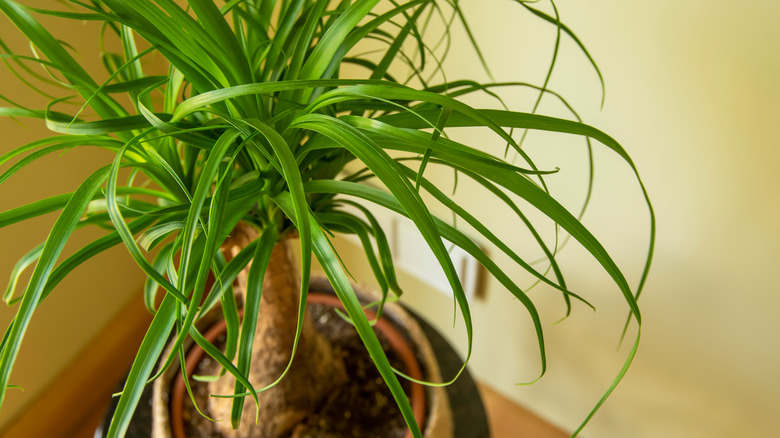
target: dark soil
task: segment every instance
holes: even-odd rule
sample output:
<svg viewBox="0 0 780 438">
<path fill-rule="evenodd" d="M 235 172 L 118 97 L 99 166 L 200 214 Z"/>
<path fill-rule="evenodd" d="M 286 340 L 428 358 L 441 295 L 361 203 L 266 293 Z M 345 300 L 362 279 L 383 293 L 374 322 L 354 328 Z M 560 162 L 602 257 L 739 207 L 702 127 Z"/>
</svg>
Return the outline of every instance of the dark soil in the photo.
<svg viewBox="0 0 780 438">
<path fill-rule="evenodd" d="M 335 391 L 306 422 L 296 427 L 290 437 L 278 438 L 403 438 L 407 429 L 406 425 L 388 388 L 371 360 L 354 328 L 346 322 L 331 308 L 316 304 L 308 304 L 308 311 L 317 330 L 330 341 L 344 361 L 349 379 L 347 383 Z M 213 423 L 196 412 L 191 401 L 187 397 L 184 402 L 184 420 L 188 427 L 188 437 L 193 438 L 221 438 L 221 434 L 215 432 Z M 192 381 L 192 388 L 198 405 L 202 408 L 207 405 L 208 385 Z M 200 375 L 212 375 L 218 372 L 218 364 L 205 355 L 195 374 Z M 392 366 L 403 370 L 403 365 L 391 349 L 381 333 L 376 332 Z M 401 378 L 401 384 L 408 393 L 410 384 Z M 249 398 L 246 403 L 252 403 Z"/>
</svg>

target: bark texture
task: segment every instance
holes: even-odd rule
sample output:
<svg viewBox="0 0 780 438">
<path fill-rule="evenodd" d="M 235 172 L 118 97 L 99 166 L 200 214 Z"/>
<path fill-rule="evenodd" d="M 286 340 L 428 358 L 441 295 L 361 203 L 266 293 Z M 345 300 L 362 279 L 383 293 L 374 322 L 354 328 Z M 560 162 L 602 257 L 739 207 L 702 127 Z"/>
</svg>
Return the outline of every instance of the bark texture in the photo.
<svg viewBox="0 0 780 438">
<path fill-rule="evenodd" d="M 273 438 L 289 436 L 293 428 L 322 403 L 334 387 L 346 380 L 346 373 L 342 362 L 335 353 L 329 342 L 318 333 L 307 316 L 304 321 L 302 334 L 291 370 L 278 385 L 259 394 L 260 406 L 259 421 L 255 424 L 255 403 L 251 397 L 246 397 L 240 428 L 233 430 L 230 423 L 231 399 L 209 398 L 209 409 L 214 418 L 223 420 L 217 426 L 226 437 L 250 437 Z M 299 273 L 293 260 L 289 238 L 275 245 L 265 276 L 250 370 L 249 379 L 257 390 L 273 382 L 280 376 L 288 364 L 292 350 L 295 336 L 300 289 Z M 256 237 L 257 233 L 252 227 L 240 224 L 226 244 L 233 246 L 233 253 Z M 228 374 L 220 380 L 210 383 L 210 393 L 215 394 L 229 394 L 233 392 L 235 379 Z M 237 281 L 241 296 L 245 299 L 246 289 L 246 277 L 245 272 Z"/>
</svg>

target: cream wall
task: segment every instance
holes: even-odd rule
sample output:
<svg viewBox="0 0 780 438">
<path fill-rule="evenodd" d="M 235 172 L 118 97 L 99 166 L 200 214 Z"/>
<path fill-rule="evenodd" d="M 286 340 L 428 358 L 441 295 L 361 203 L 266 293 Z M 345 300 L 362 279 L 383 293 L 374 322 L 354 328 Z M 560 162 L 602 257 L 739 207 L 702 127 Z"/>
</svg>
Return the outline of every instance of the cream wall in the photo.
<svg viewBox="0 0 780 438">
<path fill-rule="evenodd" d="M 558 5 L 564 21 L 579 34 L 599 63 L 608 84 L 605 110 L 598 112 L 598 84 L 580 54 L 567 39 L 551 87 L 566 94 L 588 122 L 608 132 L 624 144 L 638 164 L 653 199 L 659 219 L 657 251 L 653 272 L 642 300 L 644 323 L 642 344 L 631 372 L 585 431 L 586 436 L 616 437 L 769 437 L 780 424 L 774 417 L 780 391 L 780 352 L 777 348 L 780 320 L 775 313 L 780 304 L 772 274 L 780 245 L 780 230 L 776 224 L 779 153 L 772 125 L 777 116 L 780 28 L 780 4 L 768 0 L 736 3 L 723 1 L 681 0 L 676 2 L 584 1 L 561 0 Z M 577 291 L 592 297 L 599 310 L 596 314 L 579 305 L 570 320 L 553 325 L 564 313 L 559 299 L 539 288 L 532 293 L 543 311 L 550 361 L 547 377 L 530 387 L 513 384 L 534 379 L 540 369 L 530 324 L 519 305 L 495 284 L 490 284 L 486 300 L 474 302 L 475 342 L 472 370 L 478 377 L 569 430 L 576 427 L 618 370 L 627 351 L 615 349 L 625 313 L 617 293 L 574 244 L 561 255 Z M 84 267 L 42 306 L 29 332 L 12 380 L 28 388 L 24 393 L 11 391 L 0 415 L 0 426 L 21 409 L 79 351 L 79 340 L 89 339 L 141 283 L 138 273 L 122 253 L 113 251 L 102 263 Z M 512 80 L 517 74 L 540 83 L 544 73 L 537 62 L 548 61 L 554 27 L 526 24 L 520 7 L 509 1 L 462 1 L 498 80 Z M 646 243 L 646 217 L 633 180 L 612 154 L 598 153 L 597 195 L 585 220 L 605 242 L 635 284 Z M 105 164 L 107 157 L 71 150 L 62 161 L 43 163 L 0 186 L 0 208 L 19 205 L 31 192 L 51 194 L 73 189 L 92 159 Z M 45 237 L 45 226 L 54 220 L 49 216 L 27 230 L 22 226 L 1 230 L 0 272 L 7 273 L 18 255 Z M 410 278 L 402 277 L 410 306 L 430 312 L 432 321 L 444 329 L 451 325 L 451 302 L 442 296 L 420 292 Z M 3 119 L 2 150 L 36 134 Z M 575 164 L 565 165 L 556 189 L 575 206 L 582 196 L 581 185 L 572 193 L 561 191 L 569 176 L 582 175 Z M 451 60 L 452 77 L 481 75 L 472 57 Z M 574 140 L 558 138 L 549 148 L 581 155 L 582 145 Z M 512 226 L 502 214 L 487 220 L 497 228 Z M 456 329 L 445 333 L 463 349 L 463 331 Z M 530 135 L 527 146 L 538 150 L 541 137 Z M 558 114 L 559 107 L 545 100 L 542 110 Z M 4 327 L 11 314 L 0 309 L 0 322 Z M 610 200 L 616 200 L 623 206 L 612 215 Z M 465 202 L 480 205 L 464 188 Z M 528 104 L 528 95 L 518 95 L 520 104 Z M 57 175 L 57 184 L 39 175 Z M 509 28 L 512 35 L 494 31 Z M 15 92 L 2 85 L 3 94 Z"/>
<path fill-rule="evenodd" d="M 41 305 L 34 315 L 21 348 L 10 382 L 22 386 L 25 391 L 9 390 L 0 412 L 0 430 L 38 396 L 45 394 L 48 387 L 98 332 L 126 305 L 133 294 L 139 293 L 143 281 L 140 269 L 135 269 L 132 260 L 118 247 L 77 268 Z M 0 212 L 46 197 L 73 191 L 91 172 L 112 162 L 112 155 L 97 148 L 78 148 L 66 152 L 52 154 L 22 170 L 0 185 Z M 18 258 L 45 239 L 56 218 L 53 213 L 29 222 L 9 226 L 0 230 L 0 287 L 4 291 L 9 273 Z M 0 121 L 0 155 L 16 147 L 41 137 L 45 129 L 40 121 L 28 119 L 10 120 L 4 117 Z M 97 41 L 94 37 L 95 23 L 75 26 L 56 26 L 52 32 L 60 36 L 66 35 L 70 43 L 79 48 L 81 55 L 76 55 L 86 68 L 97 71 L 101 68 L 99 59 L 90 57 L 87 53 L 97 53 Z M 14 79 L 4 66 L 0 71 L 0 94 L 18 102 L 31 102 L 45 108 L 45 100 L 37 99 Z M 28 47 L 2 15 L 0 19 L 0 38 L 19 53 L 29 54 Z M 74 234 L 61 259 L 85 244 L 104 234 L 93 230 L 80 230 Z M 17 309 L 0 303 L 0 324 L 4 333 Z M 0 167 L 0 173 L 8 168 L 7 164 Z M 46 6 L 45 2 L 38 2 L 38 6 Z M 20 287 L 26 285 L 26 276 Z"/>
<path fill-rule="evenodd" d="M 768 1 L 739 2 L 684 0 L 675 2 L 587 1 L 557 1 L 562 18 L 588 46 L 608 82 L 605 110 L 600 111 L 597 79 L 570 40 L 565 39 L 551 87 L 566 94 L 587 121 L 616 137 L 635 159 L 653 199 L 658 217 L 658 239 L 654 268 L 641 302 L 644 320 L 642 342 L 635 362 L 626 378 L 585 431 L 585 436 L 614 437 L 767 437 L 777 435 L 780 394 L 780 351 L 778 346 L 780 300 L 774 278 L 780 241 L 780 228 L 777 224 L 780 153 L 775 129 L 778 112 L 780 65 L 780 3 Z M 513 385 L 533 379 L 538 371 L 537 353 L 523 309 L 496 284 L 490 283 L 486 300 L 474 303 L 475 346 L 471 369 L 479 378 L 570 431 L 577 426 L 619 369 L 628 349 L 615 350 L 626 312 L 617 291 L 575 244 L 562 253 L 573 290 L 592 298 L 598 313 L 576 305 L 576 315 L 559 325 L 552 325 L 563 313 L 560 301 L 541 289 L 532 292 L 543 312 L 550 360 L 548 375 L 531 387 Z M 472 25 L 499 82 L 518 77 L 542 83 L 554 37 L 554 26 L 527 23 L 519 5 L 508 2 L 460 2 L 472 18 Z M 647 217 L 635 182 L 613 153 L 597 153 L 597 193 L 586 219 L 635 284 L 647 243 Z M 564 199 L 573 200 L 582 194 L 581 185 L 569 191 L 562 189 L 580 174 L 569 155 L 581 153 L 582 146 L 568 138 L 554 138 L 543 147 L 567 152 L 560 176 L 551 177 Z M 412 285 L 405 298 L 417 309 L 426 308 L 439 327 L 450 327 L 452 306 L 447 298 L 415 291 Z M 481 75 L 478 64 L 473 57 L 452 57 L 449 79 Z M 492 208 L 465 188 L 460 200 L 478 210 Z M 496 213 L 485 220 L 511 234 L 506 214 Z M 553 100 L 545 100 L 541 109 L 553 114 L 563 114 Z M 542 136 L 530 135 L 527 147 L 540 151 Z M 447 331 L 463 352 L 463 331 Z M 518 96 L 514 102 L 529 109 L 527 96 Z M 468 41 L 459 37 L 452 47 L 464 47 Z M 443 175 L 439 181 L 446 186 L 450 180 Z M 549 11 L 549 3 L 536 4 Z"/>
</svg>

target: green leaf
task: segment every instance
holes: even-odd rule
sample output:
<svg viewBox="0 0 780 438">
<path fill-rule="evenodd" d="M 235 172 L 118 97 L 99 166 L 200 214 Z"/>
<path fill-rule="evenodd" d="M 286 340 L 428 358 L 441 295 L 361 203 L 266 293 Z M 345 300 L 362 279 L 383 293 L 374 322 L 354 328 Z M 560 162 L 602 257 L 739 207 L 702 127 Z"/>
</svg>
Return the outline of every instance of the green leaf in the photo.
<svg viewBox="0 0 780 438">
<path fill-rule="evenodd" d="M 138 350 L 112 418 L 106 438 L 120 438 L 124 437 L 142 393 L 151 373 L 167 342 L 168 337 L 172 330 L 175 319 L 175 307 L 179 305 L 175 298 L 170 294 L 165 296 Z"/>
<path fill-rule="evenodd" d="M 50 276 L 45 289 L 39 301 L 39 305 L 69 273 L 85 261 L 106 250 L 120 243 L 121 239 L 117 232 L 112 232 L 86 245 L 67 258 L 56 267 Z M 145 228 L 151 224 L 157 219 L 153 216 L 143 216 L 131 222 L 128 226 L 130 233 L 135 233 Z"/>
<path fill-rule="evenodd" d="M 654 254 L 656 227 L 655 213 L 648 193 L 633 161 L 623 147 L 614 139 L 600 130 L 585 124 L 568 120 L 539 115 L 497 110 L 478 110 L 482 115 L 489 118 L 498 125 L 508 127 L 534 129 L 585 136 L 595 139 L 617 153 L 632 169 L 645 199 L 650 218 L 650 241 L 642 276 L 635 292 L 631 292 L 629 287 L 619 270 L 598 241 L 587 233 L 582 233 L 582 237 L 590 242 L 586 244 L 580 241 L 600 262 L 620 287 L 631 309 L 631 316 L 640 321 L 636 301 L 642 291 L 647 279 Z M 413 116 L 408 114 L 395 114 L 380 118 L 385 122 L 394 126 L 415 129 L 419 129 L 429 126 L 429 121 L 437 116 L 436 110 L 418 110 Z M 449 127 L 481 126 L 481 122 L 465 114 L 453 113 L 448 122 Z M 566 223 L 557 222 L 577 239 L 577 235 L 566 227 L 578 227 L 573 223 L 578 221 L 568 213 Z M 474 170 L 486 177 L 498 173 L 488 169 Z"/>
<path fill-rule="evenodd" d="M 524 221 L 540 246 L 544 251 L 553 265 L 560 284 L 552 282 L 526 262 L 510 248 L 497 236 L 490 231 L 476 218 L 448 197 L 429 181 L 423 178 L 421 182 L 424 189 L 452 211 L 462 218 L 483 237 L 497 247 L 517 264 L 543 282 L 560 291 L 566 296 L 574 297 L 593 308 L 586 300 L 566 289 L 566 284 L 554 258 L 536 231 L 519 210 L 515 211 Z M 404 165 L 403 170 L 412 177 L 419 175 Z M 457 168 L 462 172 L 467 173 L 469 169 Z M 510 203 L 510 199 L 497 195 Z M 485 183 L 487 181 L 479 181 Z"/>
<path fill-rule="evenodd" d="M 277 239 L 277 229 L 274 225 L 265 227 L 258 241 L 253 258 L 253 262 L 248 275 L 246 297 L 244 305 L 244 316 L 241 329 L 241 335 L 238 352 L 238 359 L 236 365 L 239 373 L 246 375 L 249 371 L 251 362 L 255 331 L 257 326 L 263 283 L 266 269 L 269 263 L 272 251 Z M 245 397 L 236 397 L 233 401 L 231 416 L 231 423 L 234 429 L 238 427 L 243 409 Z M 238 396 L 243 392 L 243 385 L 236 381 L 234 394 Z"/>
<path fill-rule="evenodd" d="M 101 168 L 85 180 L 74 193 L 54 225 L 45 243 L 40 256 L 24 294 L 12 326 L 9 331 L 8 341 L 0 357 L 0 407 L 4 399 L 6 387 L 24 335 L 46 285 L 48 278 L 55 266 L 56 261 L 89 202 L 105 180 L 108 172 L 108 168 Z"/>
<path fill-rule="evenodd" d="M 538 312 L 529 298 L 481 249 L 462 233 L 439 219 L 433 218 L 436 227 L 443 237 L 461 248 L 472 256 L 481 264 L 505 287 L 518 299 L 527 310 L 532 319 L 536 333 L 540 351 L 541 367 L 541 372 L 537 380 L 545 373 L 547 364 L 542 326 Z M 308 193 L 328 193 L 354 196 L 374 203 L 406 217 L 410 217 L 406 210 L 396 198 L 391 194 L 375 188 L 353 182 L 332 180 L 308 181 L 305 186 Z M 451 383 L 460 375 L 459 371 L 449 383 L 435 385 L 430 382 L 418 382 L 426 385 L 439 386 Z"/>
<path fill-rule="evenodd" d="M 156 300 L 157 292 L 160 286 L 151 278 L 146 278 L 144 285 L 144 302 L 146 307 L 150 312 L 154 313 L 157 311 L 156 306 Z M 161 248 L 152 261 L 152 266 L 161 276 L 165 271 L 168 261 L 172 256 L 172 243 L 169 243 Z"/>
<path fill-rule="evenodd" d="M 183 304 L 188 305 L 190 301 L 166 279 L 161 275 L 147 262 L 142 253 L 140 248 L 133 237 L 133 234 L 126 223 L 120 210 L 117 198 L 117 185 L 118 175 L 125 152 L 133 145 L 146 135 L 143 133 L 135 137 L 118 151 L 110 168 L 107 180 L 106 191 L 106 205 L 109 216 L 117 232 L 129 253 L 138 266 L 151 278 Z"/>
<path fill-rule="evenodd" d="M 181 121 L 185 116 L 211 105 L 241 96 L 258 95 L 269 95 L 276 92 L 323 87 L 330 87 L 372 83 L 381 84 L 397 89 L 398 85 L 372 80 L 323 79 L 321 80 L 289 80 L 281 82 L 270 82 L 239 85 L 206 92 L 190 98 L 180 104 L 174 112 L 171 122 Z"/>
<path fill-rule="evenodd" d="M 353 290 L 330 243 L 314 221 L 310 222 L 314 253 L 324 270 L 339 299 L 342 303 L 374 363 L 387 384 L 397 403 L 406 422 L 415 438 L 423 438 L 417 424 L 409 402 L 395 375 L 383 350 Z M 277 199 L 277 203 L 286 213 L 289 217 L 293 217 L 292 203 L 289 194 L 283 193 Z"/>
<path fill-rule="evenodd" d="M 590 54 L 585 46 L 569 27 L 552 17 L 539 10 L 532 8 L 524 1 L 517 1 L 525 8 L 535 15 L 557 26 L 567 34 L 577 45 L 590 62 L 598 76 L 602 91 L 602 106 L 604 105 L 605 97 L 605 85 L 603 77 L 598 66 Z"/>
<path fill-rule="evenodd" d="M 279 161 L 283 177 L 292 197 L 294 204 L 295 219 L 299 226 L 301 250 L 301 308 L 299 312 L 299 330 L 302 326 L 303 308 L 308 289 L 311 266 L 311 242 L 308 224 L 309 218 L 309 208 L 303 187 L 302 178 L 294 156 L 282 136 L 269 126 L 257 120 L 244 120 L 248 125 L 259 132 L 268 142 Z"/>
<path fill-rule="evenodd" d="M 82 21 L 104 21 L 109 18 L 104 15 L 89 13 L 79 13 L 63 11 L 44 9 L 25 6 L 27 10 L 43 15 Z"/>
<path fill-rule="evenodd" d="M 69 193 L 54 196 L 49 198 L 9 210 L 0 213 L 0 228 L 54 211 L 57 211 L 65 206 L 73 195 Z"/>
<path fill-rule="evenodd" d="M 215 272 L 216 281 L 207 295 L 204 301 L 201 312 L 201 316 L 205 315 L 216 303 L 222 295 L 232 293 L 232 283 L 238 275 L 247 265 L 251 261 L 257 245 L 259 241 L 255 240 L 245 247 L 225 266 Z M 218 259 L 217 264 L 220 264 Z"/>
<path fill-rule="evenodd" d="M 10 305 L 10 301 L 12 300 L 19 278 L 26 268 L 30 266 L 31 264 L 36 263 L 42 251 L 44 244 L 39 244 L 19 259 L 11 271 L 10 278 L 4 294 L 3 295 L 3 301 Z"/>
<path fill-rule="evenodd" d="M 243 51 L 240 47 L 235 35 L 212 0 L 188 0 L 188 4 L 190 5 L 200 21 L 203 25 L 205 31 L 215 39 L 215 43 L 224 51 L 230 61 L 227 65 L 232 69 L 236 70 L 234 74 L 237 80 L 241 82 L 248 82 L 252 81 L 252 77 L 247 60 Z"/>
<path fill-rule="evenodd" d="M 72 120 L 72 116 L 62 113 L 54 111 L 46 111 L 23 108 L 11 107 L 0 107 L 0 116 L 15 117 L 20 117 L 55 120 L 65 122 Z"/>
<path fill-rule="evenodd" d="M 386 298 L 389 287 L 385 274 L 380 265 L 369 237 L 369 226 L 351 214 L 344 212 L 317 213 L 318 220 L 332 230 L 346 233 L 355 234 L 359 238 L 370 267 L 376 279 L 382 294 L 382 304 Z"/>
<path fill-rule="evenodd" d="M 477 174 L 505 188 L 524 199 L 559 225 L 581 243 L 602 266 L 622 292 L 626 301 L 635 317 L 640 321 L 639 309 L 632 291 L 621 271 L 601 244 L 572 214 L 546 192 L 524 177 L 508 170 L 491 166 L 475 161 L 464 161 L 461 167 L 467 167 Z M 411 138 L 420 138 L 420 141 L 428 141 L 419 133 L 409 132 Z M 455 160 L 456 156 L 449 159 Z"/>
<path fill-rule="evenodd" d="M 207 354 L 213 358 L 232 375 L 235 377 L 237 382 L 244 386 L 247 390 L 249 395 L 252 396 L 258 409 L 256 412 L 256 416 L 255 421 L 257 421 L 257 413 L 259 413 L 259 402 L 257 396 L 258 391 L 256 391 L 252 385 L 244 375 L 240 373 L 236 367 L 232 363 L 223 353 L 200 334 L 195 326 L 190 326 L 190 334 L 192 338 Z"/>
<path fill-rule="evenodd" d="M 0 156 L 0 166 L 19 155 L 24 153 L 47 145 L 60 144 L 71 146 L 87 145 L 104 146 L 107 148 L 117 149 L 121 147 L 122 143 L 108 136 L 75 136 L 61 135 L 42 138 L 13 149 Z"/>
<path fill-rule="evenodd" d="M 140 115 L 117 118 L 104 119 L 99 121 L 89 122 L 62 122 L 46 119 L 46 125 L 49 130 L 62 134 L 83 135 L 93 135 L 113 133 L 117 133 L 148 128 L 150 125 L 147 119 Z M 171 115 L 161 114 L 156 115 L 163 119 L 169 119 Z"/>
<path fill-rule="evenodd" d="M 589 422 L 622 380 L 636 355 L 641 337 L 641 325 L 640 325 L 633 345 L 621 369 L 607 390 L 602 396 L 594 407 L 576 430 L 571 434 L 576 437 Z"/>
<path fill-rule="evenodd" d="M 70 83 L 74 85 L 84 98 L 88 98 L 97 87 L 94 80 L 68 52 L 62 44 L 57 40 L 42 26 L 33 18 L 25 8 L 10 0 L 1 0 L 0 8 L 27 37 L 57 68 Z M 99 95 L 97 99 L 94 99 L 91 105 L 101 117 L 110 118 L 116 117 L 122 114 L 121 106 L 106 95 Z"/>
<path fill-rule="evenodd" d="M 174 231 L 176 231 L 184 228 L 185 224 L 183 221 L 173 221 L 169 222 L 161 223 L 144 231 L 137 239 L 138 244 L 146 251 L 150 251 L 162 239 Z"/>
<path fill-rule="evenodd" d="M 421 4 L 431 2 L 431 0 L 414 0 L 399 5 L 357 28 L 348 35 L 334 53 L 328 67 L 320 77 L 326 78 L 330 78 L 342 62 L 347 61 L 345 57 L 350 50 L 357 44 L 373 32 L 380 26 L 390 21 L 395 16 Z M 354 58 L 350 58 L 348 62 L 353 62 L 360 63 L 365 60 L 358 60 Z M 372 66 L 371 70 L 375 69 Z M 394 80 L 391 82 L 398 82 Z"/>
<path fill-rule="evenodd" d="M 182 244 L 180 260 L 178 268 L 179 276 L 176 288 L 181 291 L 188 291 L 188 274 L 191 260 L 198 260 L 193 255 L 193 248 L 196 225 L 200 219 L 201 212 L 206 198 L 221 162 L 239 134 L 236 130 L 226 131 L 217 142 L 203 167 L 198 184 L 192 198 L 184 229 L 181 234 Z M 191 332 L 191 328 L 200 306 L 208 271 L 216 249 L 221 242 L 219 233 L 210 233 L 206 240 L 206 247 L 198 267 L 193 266 L 197 275 L 184 319 L 180 324 L 180 331 L 173 345 L 172 352 L 178 352 L 181 348 L 186 336 Z M 167 367 L 174 356 L 170 356 L 163 367 Z M 221 224 L 217 218 L 217 230 Z"/>
<path fill-rule="evenodd" d="M 48 213 L 62 209 L 67 203 L 73 195 L 72 193 L 56 195 L 51 197 L 9 210 L 0 213 L 0 228 L 35 217 Z M 131 188 L 117 188 L 117 194 L 134 193 L 144 192 L 144 190 L 138 190 Z M 97 192 L 93 200 L 103 198 Z M 161 214 L 166 213 L 166 211 L 159 211 L 155 214 Z M 146 212 L 152 214 L 156 212 Z M 148 192 L 148 194 L 157 192 Z"/>
<path fill-rule="evenodd" d="M 336 53 L 347 36 L 380 0 L 360 0 L 350 5 L 335 19 L 333 23 L 320 38 L 302 68 L 300 76 L 293 77 L 289 79 L 320 79 Z M 300 89 L 292 99 L 296 102 L 306 103 L 312 91 L 302 93 Z"/>
<path fill-rule="evenodd" d="M 432 141 L 437 141 L 443 132 L 444 128 L 451 113 L 451 109 L 445 106 L 442 110 L 431 138 Z M 431 155 L 431 150 L 427 148 L 421 162 L 415 183 L 416 188 L 418 189 L 426 167 Z"/>
<path fill-rule="evenodd" d="M 425 204 L 408 180 L 401 177 L 402 172 L 395 161 L 382 149 L 351 126 L 340 120 L 318 114 L 308 114 L 298 118 L 291 126 L 304 128 L 321 133 L 348 150 L 364 163 L 385 185 L 392 193 L 415 224 L 436 258 L 447 277 L 457 303 L 463 316 L 468 342 L 465 362 L 467 363 L 471 356 L 473 332 L 469 306 L 461 284 L 451 259 L 442 241 L 433 219 Z M 464 364 L 458 375 L 466 368 Z"/>
<path fill-rule="evenodd" d="M 396 277 L 394 264 L 389 242 L 385 233 L 375 216 L 364 206 L 357 203 L 346 200 L 340 200 L 341 203 L 353 206 L 362 212 L 368 220 L 375 239 L 377 244 L 377 248 L 384 273 L 390 289 L 394 291 L 397 296 L 401 295 L 402 291 Z M 378 310 L 377 315 L 382 314 Z"/>
</svg>

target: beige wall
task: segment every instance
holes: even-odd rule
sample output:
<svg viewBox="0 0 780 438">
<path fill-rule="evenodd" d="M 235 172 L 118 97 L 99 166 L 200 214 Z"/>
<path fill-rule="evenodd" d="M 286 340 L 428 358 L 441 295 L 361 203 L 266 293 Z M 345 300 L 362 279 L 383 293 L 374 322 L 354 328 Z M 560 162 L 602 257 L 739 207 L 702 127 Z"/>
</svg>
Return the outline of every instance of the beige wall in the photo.
<svg viewBox="0 0 780 438">
<path fill-rule="evenodd" d="M 780 153 L 775 127 L 778 114 L 780 63 L 780 3 L 767 1 L 741 2 L 687 0 L 675 2 L 557 1 L 563 20 L 581 37 L 597 60 L 608 85 L 605 109 L 599 112 L 599 89 L 594 75 L 570 40 L 566 40 L 550 87 L 567 95 L 587 121 L 616 137 L 635 159 L 653 198 L 658 218 L 657 251 L 652 275 L 642 299 L 644 326 L 639 354 L 626 379 L 585 431 L 586 436 L 615 437 L 694 437 L 771 436 L 780 425 L 776 412 L 780 394 L 779 301 L 774 278 L 780 241 L 780 228 L 777 224 Z M 615 350 L 626 311 L 617 291 L 575 244 L 562 253 L 573 289 L 592 298 L 598 313 L 577 305 L 575 316 L 557 326 L 552 324 L 564 314 L 559 300 L 540 288 L 532 292 L 544 314 L 550 364 L 547 376 L 531 387 L 513 385 L 534 379 L 539 363 L 530 325 L 519 304 L 497 285 L 490 283 L 486 301 L 474 303 L 475 347 L 472 369 L 478 377 L 569 430 L 577 426 L 617 372 L 628 349 Z M 499 82 L 518 78 L 542 82 L 554 37 L 554 27 L 527 24 L 519 6 L 509 2 L 470 2 L 463 2 Z M 597 194 L 585 219 L 624 267 L 634 285 L 647 242 L 647 218 L 636 183 L 614 155 L 597 153 Z M 583 186 L 565 189 L 581 173 L 569 155 L 582 153 L 580 144 L 563 137 L 544 144 L 540 135 L 530 135 L 527 146 L 536 152 L 544 148 L 566 151 L 560 176 L 550 177 L 559 193 L 575 208 Z M 450 327 L 452 306 L 448 299 L 408 287 L 407 298 L 414 308 L 426 310 L 440 327 Z M 481 75 L 474 57 L 451 58 L 449 79 Z M 505 214 L 493 214 L 485 220 L 505 233 L 513 233 Z M 461 200 L 476 209 L 491 209 L 465 187 Z M 541 109 L 552 114 L 564 114 L 552 100 L 546 100 Z M 513 103 L 530 109 L 528 96 L 518 94 Z M 447 331 L 462 349 L 463 331 Z M 461 37 L 452 46 L 466 45 Z"/>
<path fill-rule="evenodd" d="M 43 302 L 34 316 L 28 330 L 11 378 L 11 383 L 21 385 L 25 391 L 9 390 L 0 413 L 0 430 L 29 403 L 46 390 L 56 377 L 79 353 L 86 344 L 128 301 L 131 295 L 139 292 L 142 284 L 141 272 L 121 249 L 115 248 L 80 267 Z M 0 212 L 49 196 L 73 191 L 94 170 L 111 162 L 111 154 L 96 148 L 84 148 L 53 154 L 22 170 L 0 185 Z M 56 218 L 54 213 L 35 220 L 0 229 L 0 282 L 3 292 L 10 271 L 18 258 L 45 239 Z M 21 119 L 17 122 L 0 117 L 0 154 L 45 135 L 43 124 L 37 120 Z M 59 36 L 66 36 L 83 54 L 77 58 L 87 67 L 95 71 L 100 68 L 99 59 L 91 57 L 97 45 L 94 35 L 95 26 L 84 24 L 65 28 L 58 26 L 53 32 Z M 12 75 L 4 67 L 0 69 L 0 94 L 19 102 L 33 101 L 37 105 L 46 105 L 13 79 Z M 20 53 L 29 54 L 29 48 L 2 16 L 0 20 L 0 38 Z M 93 230 L 80 230 L 75 233 L 61 260 L 84 244 L 104 234 Z M 1 304 L 0 309 L 0 325 L 4 332 L 16 310 Z M 26 285 L 26 276 L 20 287 Z M 0 171 L 8 169 L 7 163 Z"/>
<path fill-rule="evenodd" d="M 586 430 L 587 437 L 696 437 L 767 436 L 780 425 L 772 416 L 780 391 L 780 351 L 777 346 L 780 322 L 775 313 L 780 306 L 773 276 L 780 236 L 776 222 L 779 154 L 772 126 L 777 117 L 780 29 L 780 4 L 766 0 L 749 2 L 683 0 L 675 2 L 559 1 L 562 17 L 587 44 L 607 79 L 607 103 L 599 113 L 598 83 L 568 39 L 551 87 L 568 95 L 587 121 L 616 136 L 635 158 L 653 197 L 659 218 L 657 257 L 642 303 L 645 321 L 642 345 L 630 374 Z M 617 293 L 574 244 L 561 255 L 576 291 L 590 296 L 600 310 L 595 314 L 580 306 L 570 320 L 552 325 L 564 313 L 559 299 L 541 288 L 532 292 L 544 316 L 550 364 L 547 377 L 531 387 L 513 385 L 536 378 L 538 359 L 529 321 L 518 304 L 495 284 L 490 284 L 486 301 L 474 302 L 475 342 L 472 372 L 498 389 L 570 430 L 578 424 L 619 369 L 627 349 L 615 350 L 625 313 Z M 0 415 L 0 428 L 47 384 L 141 283 L 137 272 L 121 252 L 114 252 L 98 264 L 83 267 L 46 302 L 34 318 L 12 380 L 26 387 L 26 392 L 11 391 Z M 473 0 L 464 2 L 498 80 L 530 79 L 540 83 L 544 73 L 537 62 L 547 62 L 554 30 L 551 26 L 527 25 L 518 6 L 506 1 L 485 2 Z M 610 153 L 598 153 L 598 194 L 586 219 L 626 269 L 634 284 L 646 243 L 646 214 L 636 202 L 637 186 Z M 0 209 L 17 206 L 35 192 L 41 196 L 73 189 L 94 162 L 106 163 L 105 155 L 71 151 L 61 160 L 46 161 L 0 185 Z M 0 230 L 0 272 L 7 273 L 17 257 L 45 237 L 46 226 L 55 220 L 50 215 L 37 223 Z M 451 302 L 438 295 L 418 291 L 411 279 L 403 277 L 409 304 L 429 313 L 434 323 L 444 328 L 451 326 Z M 2 151 L 38 134 L 2 119 Z M 571 175 L 582 175 L 576 164 L 568 164 L 554 185 L 575 206 L 583 193 L 581 185 L 572 193 L 562 191 Z M 471 57 L 453 61 L 451 79 L 482 74 Z M 570 139 L 560 139 L 546 147 L 581 154 L 581 144 Z M 463 348 L 463 332 L 457 329 L 445 333 Z M 541 150 L 541 136 L 530 135 L 528 147 Z M 493 217 L 489 225 L 507 230 L 504 217 Z M 559 107 L 546 100 L 541 109 L 560 114 Z M 613 215 L 610 205 L 613 199 L 625 204 Z M 0 323 L 5 326 L 11 313 L 0 309 Z M 528 108 L 529 95 L 518 95 L 518 104 Z M 2 76 L 2 93 L 13 93 Z M 464 188 L 465 203 L 476 203 Z M 514 34 L 497 33 L 498 28 L 510 28 Z M 0 37 L 10 33 L 2 25 Z M 24 122 L 32 130 L 40 125 Z"/>
</svg>

